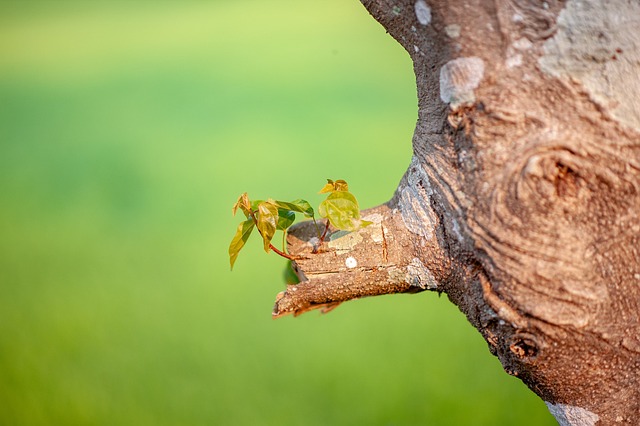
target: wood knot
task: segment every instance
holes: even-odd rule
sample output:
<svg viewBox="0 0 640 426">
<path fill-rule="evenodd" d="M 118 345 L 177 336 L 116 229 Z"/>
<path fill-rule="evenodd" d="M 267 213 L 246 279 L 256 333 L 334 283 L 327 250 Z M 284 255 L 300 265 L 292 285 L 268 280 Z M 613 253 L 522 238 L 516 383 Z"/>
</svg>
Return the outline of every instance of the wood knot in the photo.
<svg viewBox="0 0 640 426">
<path fill-rule="evenodd" d="M 578 197 L 583 183 L 580 174 L 580 168 L 590 169 L 584 160 L 574 155 L 570 151 L 558 149 L 533 155 L 529 158 L 522 171 L 521 178 L 518 182 L 517 192 L 520 197 L 532 192 L 536 194 L 533 198 L 540 200 L 569 199 Z"/>
<path fill-rule="evenodd" d="M 539 351 L 539 347 L 536 336 L 532 334 L 524 332 L 519 332 L 510 337 L 510 344 L 509 348 L 512 353 L 516 355 L 517 358 L 529 361 L 535 359 Z"/>
<path fill-rule="evenodd" d="M 577 174 L 572 168 L 561 161 L 557 161 L 555 165 L 556 171 L 554 178 L 554 183 L 556 190 L 556 195 L 561 198 L 568 197 L 574 197 L 577 195 L 579 188 L 579 183 Z"/>
</svg>

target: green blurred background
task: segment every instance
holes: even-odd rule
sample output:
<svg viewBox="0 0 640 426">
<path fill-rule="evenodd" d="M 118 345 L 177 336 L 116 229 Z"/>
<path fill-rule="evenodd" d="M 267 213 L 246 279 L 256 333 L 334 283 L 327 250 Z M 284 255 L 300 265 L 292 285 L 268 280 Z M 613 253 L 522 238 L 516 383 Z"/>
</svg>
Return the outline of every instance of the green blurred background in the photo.
<svg viewBox="0 0 640 426">
<path fill-rule="evenodd" d="M 226 250 L 239 219 L 231 217 L 231 205 L 244 190 L 254 198 L 307 199 L 316 206 L 325 177 L 346 179 L 365 208 L 389 199 L 410 160 L 412 131 L 417 114 L 413 74 L 408 56 L 356 0 L 236 1 L 199 2 L 87 2 L 17 1 L 0 3 L 0 425 L 555 425 L 544 404 L 517 380 L 506 375 L 481 338 L 452 304 L 434 294 L 388 296 L 351 302 L 326 315 L 314 313 L 274 321 L 269 317 L 276 293 L 282 290 L 284 262 L 274 254 L 264 255 L 257 240 L 250 241 L 231 274 Z"/>
</svg>

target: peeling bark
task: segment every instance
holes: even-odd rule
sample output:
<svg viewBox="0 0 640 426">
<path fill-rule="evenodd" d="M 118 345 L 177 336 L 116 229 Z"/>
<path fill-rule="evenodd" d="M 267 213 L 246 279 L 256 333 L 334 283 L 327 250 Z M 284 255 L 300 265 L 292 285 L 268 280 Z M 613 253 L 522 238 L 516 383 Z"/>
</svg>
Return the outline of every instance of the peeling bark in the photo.
<svg viewBox="0 0 640 426">
<path fill-rule="evenodd" d="M 273 316 L 331 308 L 344 301 L 364 296 L 430 290 L 446 293 L 485 338 L 491 352 L 499 358 L 506 372 L 518 377 L 546 402 L 553 415 L 564 425 L 637 424 L 640 413 L 640 79 L 640 4 L 633 0 L 577 0 L 540 2 L 523 0 L 465 1 L 423 0 L 361 0 L 367 9 L 410 54 L 414 63 L 419 104 L 418 121 L 413 139 L 414 157 L 392 200 L 363 214 L 376 223 L 350 235 L 334 231 L 319 254 L 313 254 L 311 227 L 303 223 L 293 228 L 289 237 L 289 252 L 305 258 L 295 263 L 302 281 L 279 295 Z"/>
</svg>

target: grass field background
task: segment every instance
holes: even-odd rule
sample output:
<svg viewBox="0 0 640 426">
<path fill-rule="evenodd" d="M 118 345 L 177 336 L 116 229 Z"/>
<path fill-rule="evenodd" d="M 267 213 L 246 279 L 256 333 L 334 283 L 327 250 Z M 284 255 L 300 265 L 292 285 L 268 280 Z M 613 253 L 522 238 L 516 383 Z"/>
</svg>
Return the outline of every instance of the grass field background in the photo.
<svg viewBox="0 0 640 426">
<path fill-rule="evenodd" d="M 413 74 L 408 56 L 356 1 L 245 1 L 195 2 L 0 2 L 0 425 L 553 425 L 545 405 L 517 380 L 506 375 L 481 338 L 447 299 L 431 293 L 391 296 L 349 302 L 327 315 L 315 313 L 273 321 L 270 314 L 276 293 L 282 290 L 284 262 L 252 240 L 230 273 L 226 248 L 240 219 L 231 217 L 231 206 L 242 191 L 255 198 L 307 199 L 317 206 L 325 178 L 346 179 L 365 208 L 388 200 L 410 161 L 412 132 L 417 114 Z"/>
</svg>

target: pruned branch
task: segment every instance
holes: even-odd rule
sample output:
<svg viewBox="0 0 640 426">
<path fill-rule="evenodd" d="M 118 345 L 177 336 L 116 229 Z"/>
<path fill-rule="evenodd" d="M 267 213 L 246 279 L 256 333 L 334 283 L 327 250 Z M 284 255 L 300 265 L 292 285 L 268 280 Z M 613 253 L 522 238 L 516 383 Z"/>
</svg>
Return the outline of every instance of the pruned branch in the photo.
<svg viewBox="0 0 640 426">
<path fill-rule="evenodd" d="M 275 318 L 289 314 L 298 315 L 307 311 L 320 308 L 326 311 L 345 301 L 370 296 L 399 293 L 413 293 L 437 288 L 436 278 L 417 256 L 412 240 L 399 211 L 386 204 L 363 212 L 363 218 L 374 223 L 355 232 L 337 231 L 331 228 L 325 241 L 318 247 L 317 230 L 312 222 L 303 222 L 291 228 L 288 237 L 289 252 L 300 259 L 291 263 L 301 280 L 300 284 L 290 285 L 278 295 L 273 314 Z"/>
</svg>

